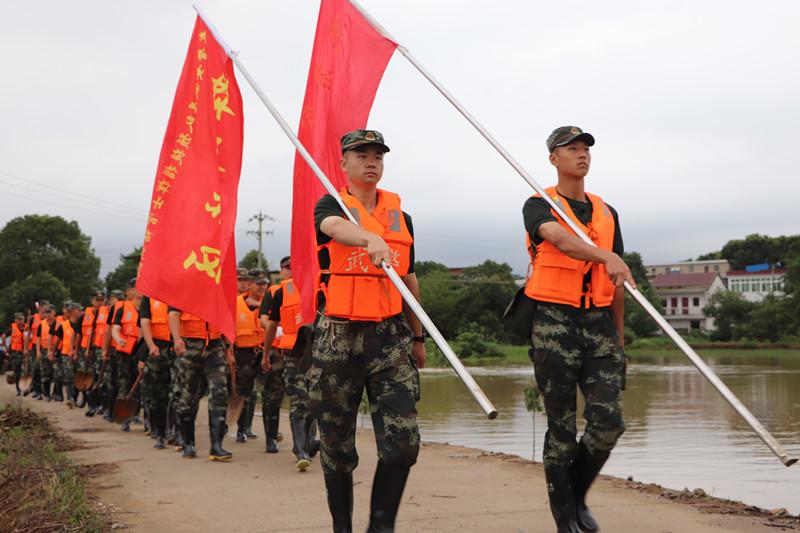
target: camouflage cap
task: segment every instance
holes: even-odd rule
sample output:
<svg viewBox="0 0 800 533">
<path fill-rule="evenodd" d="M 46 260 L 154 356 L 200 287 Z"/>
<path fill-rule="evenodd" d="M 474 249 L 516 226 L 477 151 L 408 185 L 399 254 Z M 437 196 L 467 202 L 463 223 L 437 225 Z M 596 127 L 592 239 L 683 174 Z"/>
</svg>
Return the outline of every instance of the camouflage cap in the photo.
<svg viewBox="0 0 800 533">
<path fill-rule="evenodd" d="M 266 273 L 263 269 L 257 268 L 253 268 L 255 269 L 250 269 L 248 273 L 249 277 L 253 279 L 263 278 L 266 274 Z"/>
<path fill-rule="evenodd" d="M 25 315 L 23 313 L 17 312 L 15 313 L 14 314 L 14 319 L 20 319 L 24 320 L 25 319 Z"/>
<path fill-rule="evenodd" d="M 82 309 L 82 305 L 78 302 L 70 302 L 67 307 L 69 311 L 76 310 L 76 309 L 80 310 Z"/>
<path fill-rule="evenodd" d="M 121 290 L 116 289 L 118 290 L 113 290 L 111 291 L 111 295 L 112 297 L 116 297 L 118 299 L 125 299 L 125 293 Z"/>
<path fill-rule="evenodd" d="M 94 294 L 93 296 L 94 298 L 105 299 L 105 292 L 101 290 L 97 290 Z"/>
<path fill-rule="evenodd" d="M 136 277 L 129 279 L 127 283 L 127 288 L 135 288 L 137 279 Z"/>
<path fill-rule="evenodd" d="M 551 154 L 555 149 L 555 148 L 567 145 L 579 139 L 584 140 L 588 146 L 593 146 L 595 143 L 595 139 L 590 133 L 584 132 L 581 128 L 574 126 L 564 126 L 554 129 L 546 141 L 547 148 Z"/>
<path fill-rule="evenodd" d="M 370 130 L 360 129 L 349 132 L 342 137 L 341 140 L 342 153 L 364 145 L 379 145 L 385 153 L 390 151 L 389 147 L 385 144 L 383 135 L 379 132 L 375 130 Z"/>
<path fill-rule="evenodd" d="M 251 274 L 246 268 L 240 267 L 241 268 L 237 268 L 237 279 L 244 280 L 249 279 L 251 278 Z"/>
</svg>

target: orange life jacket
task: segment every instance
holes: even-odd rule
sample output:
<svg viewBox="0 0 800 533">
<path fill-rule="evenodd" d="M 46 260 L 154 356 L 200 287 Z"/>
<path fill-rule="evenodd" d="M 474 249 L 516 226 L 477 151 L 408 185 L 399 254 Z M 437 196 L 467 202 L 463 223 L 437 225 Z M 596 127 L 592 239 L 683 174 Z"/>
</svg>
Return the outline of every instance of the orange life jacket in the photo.
<svg viewBox="0 0 800 533">
<path fill-rule="evenodd" d="M 570 258 L 549 241 L 544 240 L 534 248 L 528 235 L 527 244 L 531 260 L 531 271 L 525 287 L 525 294 L 534 300 L 569 305 L 576 308 L 595 306 L 604 308 L 612 304 L 616 288 L 608 275 L 604 265 Z M 612 251 L 615 228 L 613 216 L 607 206 L 600 197 L 587 193 L 586 196 L 592 204 L 592 220 L 585 226 L 576 216 L 567 202 L 562 200 L 553 186 L 545 191 L 562 209 L 592 240 L 600 248 Z M 573 235 L 573 231 L 551 210 L 560 225 Z M 591 271 L 589 286 L 584 286 L 585 275 Z"/>
<path fill-rule="evenodd" d="M 127 354 L 132 354 L 139 337 L 140 329 L 137 323 L 139 314 L 133 302 L 129 300 L 124 302 L 123 307 L 121 321 L 121 335 L 125 341 L 125 346 L 117 346 L 116 351 Z"/>
<path fill-rule="evenodd" d="M 109 326 L 113 326 L 113 319 L 119 309 L 124 305 L 125 301 L 117 301 L 114 305 L 111 313 L 109 317 Z M 115 350 L 118 346 L 116 341 L 112 336 L 111 339 L 110 344 Z"/>
<path fill-rule="evenodd" d="M 330 256 L 329 278 L 325 288 L 326 298 L 326 315 L 359 321 L 380 321 L 401 313 L 403 304 L 402 297 L 381 268 L 374 266 L 364 248 L 343 245 L 332 240 L 326 245 Z M 381 236 L 391 249 L 393 267 L 400 276 L 406 275 L 410 267 L 410 251 L 413 239 L 408 229 L 402 212 L 400 199 L 397 194 L 378 189 L 377 205 L 370 215 L 358 199 L 343 189 L 341 193 L 342 199 L 362 228 Z"/>
<path fill-rule="evenodd" d="M 50 332 L 51 326 L 49 322 L 45 319 L 40 321 L 41 329 L 41 333 L 38 338 L 40 345 L 40 349 L 49 350 Z"/>
<path fill-rule="evenodd" d="M 279 347 L 283 349 L 292 349 L 297 339 L 297 333 L 303 322 L 303 317 L 301 307 L 301 302 L 299 292 L 291 278 L 281 282 L 280 287 L 282 291 L 282 305 L 280 311 L 281 316 L 280 323 L 283 333 L 281 338 Z"/>
<path fill-rule="evenodd" d="M 61 346 L 60 353 L 65 356 L 71 355 L 72 351 L 72 345 L 75 333 L 74 328 L 69 320 L 63 320 L 61 324 L 62 332 Z"/>
<path fill-rule="evenodd" d="M 92 307 L 88 307 L 85 312 L 81 325 L 81 338 L 80 347 L 84 349 L 88 347 L 90 339 L 89 337 L 93 324 L 95 316 L 95 309 Z"/>
<path fill-rule="evenodd" d="M 194 315 L 186 312 L 181 312 L 180 319 L 180 327 L 181 337 L 193 339 L 211 340 L 218 339 L 222 336 L 219 331 L 205 321 Z"/>
<path fill-rule="evenodd" d="M 23 341 L 24 337 L 22 332 L 16 323 L 11 323 L 11 339 L 10 350 L 14 352 L 19 352 L 23 351 L 24 344 Z"/>
<path fill-rule="evenodd" d="M 168 306 L 164 303 L 150 297 L 150 309 L 151 315 L 150 320 L 151 326 L 151 332 L 153 339 L 164 341 L 170 341 L 171 337 L 168 320 Z"/>
<path fill-rule="evenodd" d="M 104 305 L 99 307 L 94 325 L 94 329 L 92 345 L 97 348 L 102 348 L 106 331 L 107 331 L 110 314 L 110 309 L 108 305 Z"/>
<path fill-rule="evenodd" d="M 30 333 L 29 344 L 29 349 L 32 349 L 35 345 L 36 341 L 38 341 L 39 337 L 37 332 L 38 328 L 42 321 L 42 319 L 39 313 L 35 313 L 32 320 Z"/>
<path fill-rule="evenodd" d="M 271 346 L 274 348 L 280 348 L 281 344 L 281 335 L 278 335 L 276 331 L 276 334 L 274 338 Z M 269 291 L 273 299 L 278 289 L 282 287 L 279 285 L 270 285 Z"/>
<path fill-rule="evenodd" d="M 236 329 L 235 346 L 241 348 L 251 348 L 259 345 L 260 335 L 259 337 L 258 317 L 259 309 L 251 310 L 246 303 L 246 295 L 249 293 L 243 293 L 237 297 L 236 304 Z"/>
</svg>

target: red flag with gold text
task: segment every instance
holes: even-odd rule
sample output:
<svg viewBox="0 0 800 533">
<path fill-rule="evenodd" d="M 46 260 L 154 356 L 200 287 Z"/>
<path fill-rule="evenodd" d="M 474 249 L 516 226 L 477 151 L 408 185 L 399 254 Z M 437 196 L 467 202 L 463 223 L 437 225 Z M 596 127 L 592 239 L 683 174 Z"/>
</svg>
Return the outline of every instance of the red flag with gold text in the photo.
<svg viewBox="0 0 800 533">
<path fill-rule="evenodd" d="M 320 10 L 298 134 L 299 139 L 338 190 L 346 185 L 348 181 L 338 166 L 341 157 L 340 138 L 348 131 L 365 128 L 378 86 L 388 63 L 397 45 L 379 34 L 347 0 L 322 0 Z M 306 322 L 313 320 L 313 297 L 316 291 L 319 272 L 313 212 L 315 204 L 325 191 L 306 162 L 298 153 L 295 157 L 291 249 L 293 278 L 301 293 L 303 314 Z"/>
<path fill-rule="evenodd" d="M 137 289 L 142 293 L 206 320 L 231 339 L 235 337 L 236 262 L 234 235 L 243 144 L 243 112 L 241 95 L 234 76 L 233 63 L 198 16 L 178 85 L 158 164 L 143 246 Z"/>
</svg>

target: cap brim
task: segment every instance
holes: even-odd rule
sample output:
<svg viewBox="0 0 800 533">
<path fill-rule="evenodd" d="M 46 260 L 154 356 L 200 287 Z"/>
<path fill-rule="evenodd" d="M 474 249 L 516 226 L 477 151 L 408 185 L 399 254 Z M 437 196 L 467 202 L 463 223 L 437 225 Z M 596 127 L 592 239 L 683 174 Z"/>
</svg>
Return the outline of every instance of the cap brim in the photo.
<svg viewBox="0 0 800 533">
<path fill-rule="evenodd" d="M 372 141 L 359 141 L 342 147 L 342 153 L 362 146 L 373 145 L 381 147 L 385 153 L 390 151 L 389 147 L 383 143 Z"/>
<path fill-rule="evenodd" d="M 565 146 L 574 142 L 577 140 L 584 140 L 588 146 L 593 146 L 595 143 L 595 139 L 591 134 L 586 132 L 582 132 L 582 133 L 571 135 L 561 142 L 556 144 L 555 147 L 560 147 Z"/>
</svg>

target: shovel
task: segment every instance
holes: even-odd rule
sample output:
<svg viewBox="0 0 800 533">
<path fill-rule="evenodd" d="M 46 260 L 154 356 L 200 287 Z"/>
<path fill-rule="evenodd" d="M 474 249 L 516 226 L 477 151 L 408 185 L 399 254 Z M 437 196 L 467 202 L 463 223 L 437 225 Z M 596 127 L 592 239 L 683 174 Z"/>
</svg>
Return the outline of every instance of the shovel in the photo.
<svg viewBox="0 0 800 533">
<path fill-rule="evenodd" d="M 74 385 L 77 390 L 83 392 L 87 391 L 91 389 L 94 383 L 94 379 L 92 373 L 81 371 L 76 371 L 74 374 Z"/>
<path fill-rule="evenodd" d="M 137 411 L 138 411 L 139 401 L 132 398 L 143 376 L 143 371 L 140 371 L 128 395 L 124 398 L 117 398 L 115 401 L 113 411 L 113 420 L 117 423 L 122 423 L 133 418 Z"/>
</svg>

